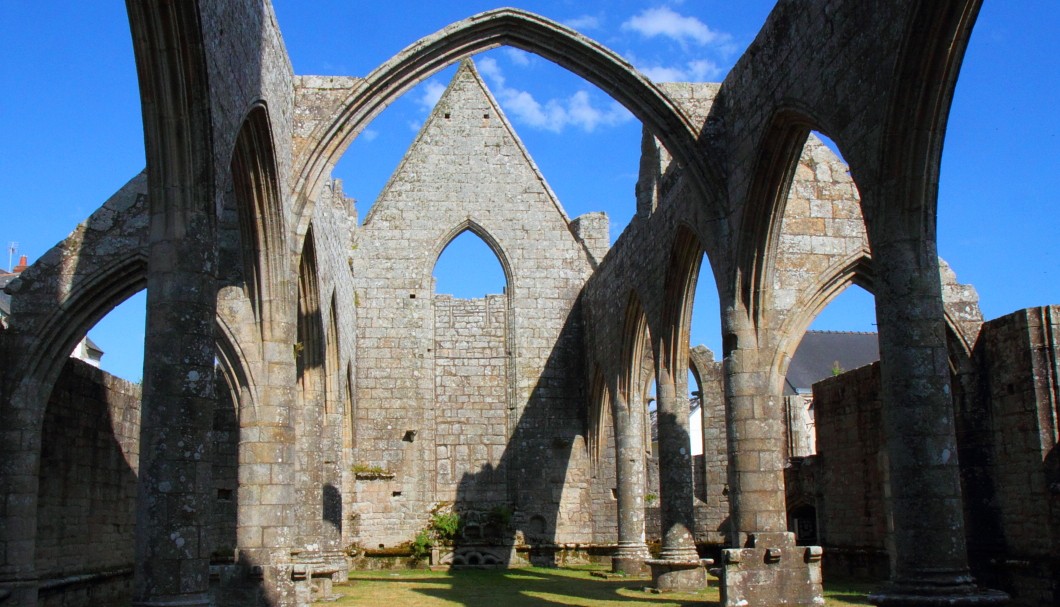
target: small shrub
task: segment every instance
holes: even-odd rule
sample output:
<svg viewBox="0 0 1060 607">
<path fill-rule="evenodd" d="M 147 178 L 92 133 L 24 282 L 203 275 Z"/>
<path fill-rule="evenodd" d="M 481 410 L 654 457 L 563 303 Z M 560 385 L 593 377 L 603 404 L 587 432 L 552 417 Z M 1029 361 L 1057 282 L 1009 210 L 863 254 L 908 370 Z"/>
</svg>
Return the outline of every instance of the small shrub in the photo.
<svg viewBox="0 0 1060 607">
<path fill-rule="evenodd" d="M 436 538 L 443 543 L 451 543 L 456 539 L 460 532 L 462 524 L 459 514 L 455 512 L 440 512 L 433 515 L 430 525 L 430 528 Z"/>
<path fill-rule="evenodd" d="M 424 530 L 419 531 L 409 546 L 413 558 L 418 560 L 425 558 L 430 554 L 432 546 L 431 536 L 425 528 Z"/>
</svg>

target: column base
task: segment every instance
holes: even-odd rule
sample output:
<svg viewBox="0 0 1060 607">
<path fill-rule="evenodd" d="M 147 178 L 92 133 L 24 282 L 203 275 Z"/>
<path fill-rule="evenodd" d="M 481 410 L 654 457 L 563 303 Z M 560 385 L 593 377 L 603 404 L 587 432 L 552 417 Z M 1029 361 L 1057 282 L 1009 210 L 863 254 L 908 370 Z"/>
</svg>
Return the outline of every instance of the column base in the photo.
<svg viewBox="0 0 1060 607">
<path fill-rule="evenodd" d="M 615 551 L 611 558 L 612 566 L 612 572 L 628 575 L 641 575 L 647 571 L 646 561 L 651 558 L 651 556 L 646 544 L 640 543 L 638 544 L 620 544 Z"/>
<path fill-rule="evenodd" d="M 796 546 L 793 534 L 784 534 L 786 538 L 774 537 L 770 547 L 752 547 L 723 550 L 720 580 L 721 602 L 722 607 L 734 607 L 744 605 L 777 605 L 818 607 L 824 603 L 820 562 L 822 553 L 821 547 Z"/>
<path fill-rule="evenodd" d="M 880 607 L 939 607 L 990 606 L 1007 605 L 1010 601 L 1009 595 L 997 590 L 977 588 L 973 585 L 962 585 L 949 587 L 891 584 L 869 595 L 869 602 Z"/>
<path fill-rule="evenodd" d="M 654 588 L 659 592 L 695 592 L 707 587 L 706 566 L 714 562 L 709 559 L 698 559 L 692 560 L 650 559 L 644 562 L 650 567 Z"/>
</svg>

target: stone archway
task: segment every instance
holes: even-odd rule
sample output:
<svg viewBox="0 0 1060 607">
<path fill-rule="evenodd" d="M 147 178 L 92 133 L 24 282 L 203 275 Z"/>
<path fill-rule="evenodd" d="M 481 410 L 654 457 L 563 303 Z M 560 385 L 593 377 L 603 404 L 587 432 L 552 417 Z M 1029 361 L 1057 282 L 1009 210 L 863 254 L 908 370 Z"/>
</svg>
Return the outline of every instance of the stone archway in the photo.
<svg viewBox="0 0 1060 607">
<path fill-rule="evenodd" d="M 506 45 L 539 55 L 584 78 L 610 95 L 628 109 L 651 130 L 684 168 L 701 196 L 710 190 L 710 184 L 719 184 L 721 171 L 711 165 L 698 140 L 699 130 L 686 114 L 659 88 L 614 52 L 566 27 L 539 15 L 518 9 L 502 8 L 477 14 L 417 41 L 372 72 L 343 99 L 331 117 L 320 122 L 308 139 L 311 143 L 302 159 L 295 187 L 295 209 L 300 234 L 308 223 L 311 207 L 330 167 L 334 165 L 353 139 L 389 104 L 417 84 L 443 68 L 475 53 Z M 704 204 L 713 205 L 714 200 L 704 196 Z"/>
</svg>

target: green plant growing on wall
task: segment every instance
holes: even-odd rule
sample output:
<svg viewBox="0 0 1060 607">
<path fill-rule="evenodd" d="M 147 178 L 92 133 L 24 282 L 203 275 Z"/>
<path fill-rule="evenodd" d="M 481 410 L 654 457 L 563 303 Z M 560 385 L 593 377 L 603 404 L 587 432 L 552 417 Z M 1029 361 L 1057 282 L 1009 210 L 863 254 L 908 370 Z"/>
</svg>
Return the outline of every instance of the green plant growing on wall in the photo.
<svg viewBox="0 0 1060 607">
<path fill-rule="evenodd" d="M 379 466 L 363 464 L 355 464 L 352 466 L 352 470 L 355 474 L 378 475 L 382 475 L 387 474 L 387 470 Z"/>
<path fill-rule="evenodd" d="M 653 506 L 658 500 L 658 494 L 651 492 L 645 495 L 645 501 L 648 506 Z"/>
<path fill-rule="evenodd" d="M 430 533 L 425 529 L 419 531 L 409 546 L 412 554 L 412 557 L 417 560 L 425 558 L 430 555 L 433 544 Z"/>
<path fill-rule="evenodd" d="M 832 375 L 837 376 L 845 372 L 844 368 L 840 364 L 838 360 L 835 360 L 831 369 Z"/>
<path fill-rule="evenodd" d="M 433 515 L 430 524 L 430 529 L 436 539 L 443 544 L 450 544 L 456 539 L 460 532 L 462 526 L 462 522 L 458 513 L 454 512 L 449 512 L 445 513 L 437 513 Z"/>
</svg>

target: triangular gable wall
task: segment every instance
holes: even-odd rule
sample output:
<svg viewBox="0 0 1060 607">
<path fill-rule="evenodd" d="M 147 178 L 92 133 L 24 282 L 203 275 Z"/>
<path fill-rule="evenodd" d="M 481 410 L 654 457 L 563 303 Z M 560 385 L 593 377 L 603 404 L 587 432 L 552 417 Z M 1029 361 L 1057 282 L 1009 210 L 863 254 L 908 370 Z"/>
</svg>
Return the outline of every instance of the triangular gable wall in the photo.
<svg viewBox="0 0 1060 607">
<path fill-rule="evenodd" d="M 585 247 L 572 233 L 570 221 L 470 61 L 463 63 L 359 230 L 350 259 L 358 298 L 356 462 L 392 471 L 396 477 L 383 485 L 359 482 L 356 506 L 362 545 L 393 544 L 412 539 L 435 501 L 511 507 L 515 529 L 553 541 L 590 541 L 592 532 L 585 442 L 575 435 L 583 426 L 582 338 L 575 303 L 592 269 Z M 449 241 L 465 229 L 472 229 L 495 250 L 508 276 L 507 292 L 480 299 L 435 298 L 432 274 L 437 258 Z M 415 441 L 401 440 L 407 430 L 415 430 Z"/>
</svg>

